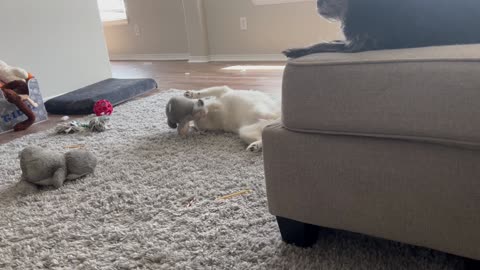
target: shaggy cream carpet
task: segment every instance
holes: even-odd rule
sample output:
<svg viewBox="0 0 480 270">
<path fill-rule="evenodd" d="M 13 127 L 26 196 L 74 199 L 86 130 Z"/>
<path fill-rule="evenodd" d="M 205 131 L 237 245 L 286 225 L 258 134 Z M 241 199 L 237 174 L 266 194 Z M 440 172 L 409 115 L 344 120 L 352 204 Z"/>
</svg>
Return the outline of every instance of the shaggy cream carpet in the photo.
<svg viewBox="0 0 480 270">
<path fill-rule="evenodd" d="M 166 91 L 156 95 L 119 106 L 111 118 L 113 129 L 103 133 L 90 135 L 53 135 L 51 131 L 32 135 L 0 146 L 0 269 L 327 269 L 436 269 L 462 269 L 462 261 L 439 252 L 342 232 L 323 234 L 313 249 L 301 249 L 282 243 L 275 219 L 268 213 L 264 179 L 262 155 L 244 151 L 246 146 L 232 134 L 193 135 L 185 139 L 179 138 L 174 131 L 168 128 L 164 114 L 164 106 L 170 97 L 181 94 L 177 91 Z M 83 145 L 97 155 L 99 163 L 95 174 L 66 184 L 61 188 L 35 190 L 17 184 L 20 174 L 18 152 L 27 145 L 38 145 L 63 152 L 72 145 Z M 249 189 L 250 193 L 223 200 L 218 197 Z"/>
</svg>

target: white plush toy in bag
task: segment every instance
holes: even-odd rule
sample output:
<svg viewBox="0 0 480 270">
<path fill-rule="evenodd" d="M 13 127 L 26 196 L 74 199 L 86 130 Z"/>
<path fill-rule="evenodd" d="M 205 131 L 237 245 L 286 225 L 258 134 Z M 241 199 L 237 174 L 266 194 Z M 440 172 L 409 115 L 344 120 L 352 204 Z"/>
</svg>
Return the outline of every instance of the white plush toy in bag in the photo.
<svg viewBox="0 0 480 270">
<path fill-rule="evenodd" d="M 12 67 L 7 64 L 1 60 L 0 61 L 0 81 L 7 83 L 14 81 L 21 80 L 26 81 L 29 77 L 29 76 L 28 72 L 21 68 L 16 67 Z"/>
</svg>

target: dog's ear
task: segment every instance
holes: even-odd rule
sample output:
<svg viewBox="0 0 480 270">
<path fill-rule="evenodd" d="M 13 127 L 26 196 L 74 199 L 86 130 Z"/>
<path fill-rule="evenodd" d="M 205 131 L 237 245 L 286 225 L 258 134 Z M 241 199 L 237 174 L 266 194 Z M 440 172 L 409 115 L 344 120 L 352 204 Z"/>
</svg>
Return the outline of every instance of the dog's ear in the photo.
<svg viewBox="0 0 480 270">
<path fill-rule="evenodd" d="M 173 129 L 177 128 L 177 124 L 172 122 L 173 121 L 168 120 L 168 126 Z"/>
</svg>

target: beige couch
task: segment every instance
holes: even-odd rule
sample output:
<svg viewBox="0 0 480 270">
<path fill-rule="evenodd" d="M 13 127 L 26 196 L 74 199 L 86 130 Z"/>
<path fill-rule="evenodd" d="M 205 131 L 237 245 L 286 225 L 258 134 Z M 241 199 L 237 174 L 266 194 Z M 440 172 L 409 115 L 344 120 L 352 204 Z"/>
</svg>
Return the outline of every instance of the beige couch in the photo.
<svg viewBox="0 0 480 270">
<path fill-rule="evenodd" d="M 315 242 L 318 226 L 351 231 L 429 248 L 465 257 L 471 269 L 479 269 L 480 251 L 480 45 L 423 48 L 344 54 L 329 53 L 312 55 L 289 61 L 284 74 L 282 96 L 283 122 L 265 128 L 263 136 L 266 182 L 270 212 L 277 217 L 283 239 L 288 242 L 307 247 Z"/>
</svg>

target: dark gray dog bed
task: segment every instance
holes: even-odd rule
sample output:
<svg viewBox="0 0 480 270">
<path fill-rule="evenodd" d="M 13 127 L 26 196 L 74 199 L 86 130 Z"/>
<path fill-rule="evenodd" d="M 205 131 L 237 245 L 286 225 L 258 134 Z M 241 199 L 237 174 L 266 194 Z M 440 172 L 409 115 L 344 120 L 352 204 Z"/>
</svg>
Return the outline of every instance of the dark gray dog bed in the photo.
<svg viewBox="0 0 480 270">
<path fill-rule="evenodd" d="M 94 104 L 99 100 L 106 99 L 114 106 L 133 98 L 144 93 L 157 88 L 157 83 L 152 79 L 108 79 L 94 84 L 74 91 L 51 99 L 45 102 L 46 109 L 49 113 L 56 114 L 66 115 L 89 114 L 93 113 Z"/>
</svg>

